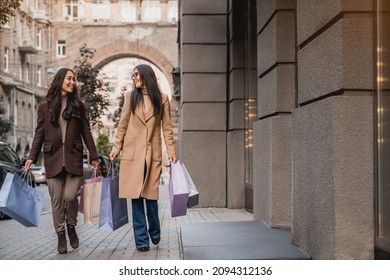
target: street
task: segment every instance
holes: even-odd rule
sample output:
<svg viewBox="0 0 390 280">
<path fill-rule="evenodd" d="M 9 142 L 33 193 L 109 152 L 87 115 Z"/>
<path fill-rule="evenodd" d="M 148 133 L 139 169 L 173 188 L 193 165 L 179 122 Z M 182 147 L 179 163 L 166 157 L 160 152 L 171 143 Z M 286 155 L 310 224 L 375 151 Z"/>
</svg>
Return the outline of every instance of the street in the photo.
<svg viewBox="0 0 390 280">
<path fill-rule="evenodd" d="M 0 260 L 60 260 L 64 259 L 72 260 L 183 260 L 183 249 L 181 231 L 182 226 L 186 224 L 193 224 L 196 228 L 199 223 L 212 225 L 213 223 L 237 221 L 253 221 L 253 215 L 243 209 L 209 208 L 192 208 L 187 210 L 187 215 L 174 218 L 171 217 L 168 190 L 168 178 L 164 178 L 163 182 L 160 186 L 159 212 L 161 227 L 161 240 L 158 246 L 151 245 L 151 250 L 145 253 L 141 253 L 135 250 L 131 216 L 131 207 L 129 207 L 129 223 L 114 231 L 99 229 L 97 225 L 87 225 L 83 223 L 83 215 L 79 212 L 77 230 L 80 240 L 80 248 L 73 250 L 69 245 L 67 254 L 60 255 L 57 251 L 57 237 L 54 232 L 50 203 L 50 197 L 46 185 L 37 186 L 37 189 L 44 193 L 44 201 L 40 221 L 38 227 L 25 227 L 13 219 L 0 221 Z M 190 240 L 189 244 L 196 244 L 203 241 L 195 237 L 195 243 Z M 209 241 L 214 238 L 210 235 Z M 214 248 L 214 252 L 220 252 Z"/>
</svg>

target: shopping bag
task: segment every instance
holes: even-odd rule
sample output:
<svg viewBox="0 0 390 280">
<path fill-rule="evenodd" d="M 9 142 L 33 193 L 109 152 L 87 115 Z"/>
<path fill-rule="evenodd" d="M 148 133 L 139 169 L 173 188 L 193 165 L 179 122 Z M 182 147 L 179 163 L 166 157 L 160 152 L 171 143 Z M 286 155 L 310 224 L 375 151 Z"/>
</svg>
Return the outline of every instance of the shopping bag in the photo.
<svg viewBox="0 0 390 280">
<path fill-rule="evenodd" d="M 199 204 L 199 192 L 194 183 L 185 166 L 183 162 L 182 164 L 182 168 L 187 182 L 187 184 L 189 191 L 188 202 L 187 207 L 190 208 L 195 206 Z"/>
<path fill-rule="evenodd" d="M 128 216 L 127 199 L 123 198 L 119 198 L 119 176 L 109 171 L 112 170 L 111 164 L 110 164 L 109 170 L 106 178 L 103 179 L 101 199 L 99 219 L 99 228 L 108 228 L 114 231 L 119 228 L 128 223 Z"/>
<path fill-rule="evenodd" d="M 171 210 L 171 217 L 183 216 L 186 215 L 187 210 L 188 198 L 189 192 L 185 176 L 180 161 L 175 161 L 177 163 L 171 162 L 171 172 L 169 184 L 169 194 Z"/>
<path fill-rule="evenodd" d="M 43 201 L 43 193 L 31 187 L 31 174 L 27 171 L 22 174 L 23 179 L 19 176 L 17 174 L 7 173 L 0 191 L 0 210 L 7 215 L 27 227 L 38 227 Z M 27 182 L 23 181 L 27 178 Z"/>
<path fill-rule="evenodd" d="M 80 184 L 81 186 L 78 193 L 79 201 L 78 211 L 83 214 L 84 210 L 83 195 L 83 187 L 85 180 L 90 178 L 91 176 L 91 174 L 87 175 L 87 174 L 84 170 L 84 173 L 82 177 L 80 177 Z M 86 177 L 87 176 L 89 177 Z"/>
<path fill-rule="evenodd" d="M 81 203 L 81 210 L 84 215 L 84 224 L 94 225 L 99 223 L 99 219 L 100 207 L 102 188 L 103 178 L 100 174 L 98 176 L 95 170 L 90 179 L 84 180 L 84 184 L 82 188 L 81 197 L 82 202 Z M 79 212 L 80 210 L 80 204 L 79 206 Z"/>
</svg>

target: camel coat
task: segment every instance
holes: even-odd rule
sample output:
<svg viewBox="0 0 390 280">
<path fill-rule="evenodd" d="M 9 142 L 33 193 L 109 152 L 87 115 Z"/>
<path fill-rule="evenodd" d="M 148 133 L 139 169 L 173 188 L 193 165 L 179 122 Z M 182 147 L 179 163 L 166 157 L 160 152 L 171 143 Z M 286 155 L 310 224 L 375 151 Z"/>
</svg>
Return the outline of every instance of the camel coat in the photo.
<svg viewBox="0 0 390 280">
<path fill-rule="evenodd" d="M 124 198 L 137 199 L 141 197 L 152 200 L 157 200 L 159 196 L 159 181 L 162 169 L 162 143 L 161 130 L 163 135 L 167 149 L 168 157 L 176 157 L 171 123 L 170 104 L 167 95 L 163 94 L 162 99 L 163 104 L 161 117 L 154 114 L 152 105 L 146 113 L 141 106 L 137 106 L 135 113 L 131 113 L 130 102 L 131 93 L 126 95 L 125 100 L 116 134 L 115 142 L 112 151 L 118 155 L 122 152 L 120 164 L 119 181 L 119 197 Z M 144 171 L 146 163 L 146 174 L 144 182 Z"/>
</svg>

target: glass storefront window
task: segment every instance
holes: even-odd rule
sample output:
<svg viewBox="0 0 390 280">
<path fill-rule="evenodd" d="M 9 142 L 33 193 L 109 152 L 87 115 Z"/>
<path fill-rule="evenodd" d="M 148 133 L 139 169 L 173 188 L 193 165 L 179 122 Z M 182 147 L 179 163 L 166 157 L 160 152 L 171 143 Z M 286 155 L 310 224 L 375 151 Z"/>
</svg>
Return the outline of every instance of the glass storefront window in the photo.
<svg viewBox="0 0 390 280">
<path fill-rule="evenodd" d="M 257 117 L 257 56 L 256 9 L 256 0 L 250 0 L 246 2 L 245 13 L 245 91 L 245 187 L 245 201 L 246 209 L 251 212 L 253 211 L 253 124 Z"/>
<path fill-rule="evenodd" d="M 390 253 L 390 162 L 390 12 L 390 2 L 387 0 L 378 0 L 377 5 L 377 93 L 377 181 L 376 214 L 376 246 Z"/>
</svg>

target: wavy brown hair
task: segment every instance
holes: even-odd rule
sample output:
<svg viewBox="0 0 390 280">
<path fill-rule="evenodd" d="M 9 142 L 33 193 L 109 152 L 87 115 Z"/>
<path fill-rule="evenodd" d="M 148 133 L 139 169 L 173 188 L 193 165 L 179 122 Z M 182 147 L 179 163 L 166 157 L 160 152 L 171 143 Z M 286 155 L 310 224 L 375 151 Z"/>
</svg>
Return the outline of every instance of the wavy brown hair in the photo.
<svg viewBox="0 0 390 280">
<path fill-rule="evenodd" d="M 71 71 L 74 75 L 74 71 L 68 68 L 62 68 L 57 71 L 54 77 L 44 101 L 48 102 L 49 106 L 50 114 L 50 121 L 54 126 L 58 127 L 58 121 L 61 109 L 61 91 L 62 85 L 68 71 Z M 64 119 L 69 120 L 72 115 L 76 115 L 80 114 L 80 109 L 81 101 L 78 94 L 77 87 L 75 87 L 72 93 L 67 94 L 67 104 L 62 116 Z"/>
</svg>

